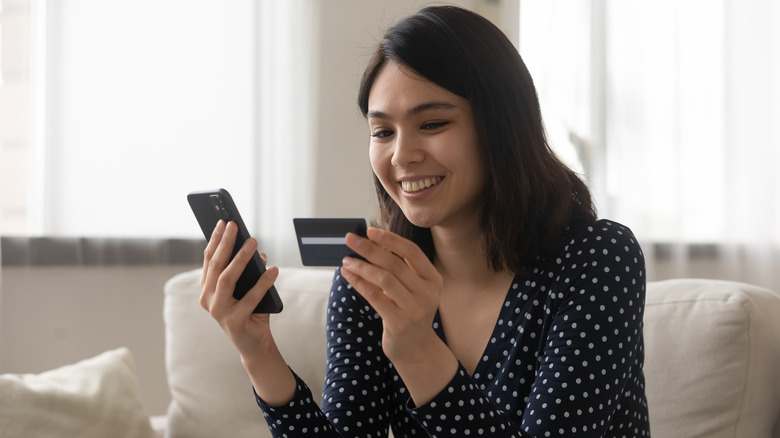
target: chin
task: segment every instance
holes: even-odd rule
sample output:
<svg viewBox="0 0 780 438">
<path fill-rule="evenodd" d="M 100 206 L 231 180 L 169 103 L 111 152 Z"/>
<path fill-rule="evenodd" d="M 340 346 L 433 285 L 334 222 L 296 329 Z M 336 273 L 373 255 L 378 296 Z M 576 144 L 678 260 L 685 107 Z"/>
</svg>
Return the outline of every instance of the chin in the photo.
<svg viewBox="0 0 780 438">
<path fill-rule="evenodd" d="M 421 228 L 431 228 L 437 224 L 437 220 L 431 217 L 421 216 L 422 215 L 407 214 L 407 212 L 403 212 L 408 221 L 414 225 Z"/>
</svg>

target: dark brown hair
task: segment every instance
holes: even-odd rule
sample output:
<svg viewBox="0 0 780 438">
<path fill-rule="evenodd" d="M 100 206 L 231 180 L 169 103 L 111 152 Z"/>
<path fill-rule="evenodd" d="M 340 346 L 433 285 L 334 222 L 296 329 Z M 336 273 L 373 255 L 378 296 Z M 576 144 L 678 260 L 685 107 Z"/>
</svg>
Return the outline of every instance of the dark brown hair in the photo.
<svg viewBox="0 0 780 438">
<path fill-rule="evenodd" d="M 540 257 L 551 256 L 563 246 L 569 227 L 594 220 L 596 215 L 589 190 L 579 177 L 557 158 L 548 145 L 533 81 L 517 50 L 501 31 L 486 19 L 470 11 L 453 6 L 427 7 L 396 24 L 388 30 L 364 72 L 359 90 L 358 103 L 363 115 L 367 116 L 369 92 L 379 71 L 388 60 L 404 66 L 451 92 L 468 100 L 471 106 L 486 178 L 480 222 L 483 235 L 483 249 L 490 268 L 522 274 Z M 412 225 L 375 176 L 382 226 L 416 242 L 432 260 L 435 253 L 430 230 Z"/>
</svg>

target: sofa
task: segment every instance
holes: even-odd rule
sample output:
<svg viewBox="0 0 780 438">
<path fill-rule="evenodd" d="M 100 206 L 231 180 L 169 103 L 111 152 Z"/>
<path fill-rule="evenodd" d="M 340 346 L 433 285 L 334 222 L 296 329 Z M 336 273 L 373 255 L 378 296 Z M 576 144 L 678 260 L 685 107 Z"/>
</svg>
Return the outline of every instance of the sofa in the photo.
<svg viewBox="0 0 780 438">
<path fill-rule="evenodd" d="M 648 283 L 645 316 L 645 374 L 653 437 L 722 437 L 741 438 L 780 437 L 780 297 L 771 291 L 745 284 L 713 280 L 682 279 Z M 219 327 L 198 305 L 200 271 L 190 271 L 172 278 L 165 286 L 166 358 L 172 399 L 167 418 L 167 436 L 188 438 L 226 436 L 237 437 L 268 437 L 263 416 L 253 400 L 250 384 L 233 347 Z M 315 394 L 321 392 L 325 366 L 325 308 L 333 273 L 331 269 L 283 268 L 276 282 L 286 309 L 272 320 L 272 329 L 282 352 L 292 367 L 311 387 Z"/>
<path fill-rule="evenodd" d="M 263 437 L 270 437 L 261 412 L 254 402 L 251 385 L 232 344 L 218 326 L 198 304 L 200 271 L 194 270 L 175 275 L 164 285 L 164 309 L 167 375 L 172 400 L 165 416 L 145 418 L 133 373 L 132 353 L 126 349 L 114 350 L 74 365 L 39 375 L 0 375 L 0 438 L 49 436 L 100 437 Z M 653 437 L 780 438 L 780 297 L 774 292 L 747 284 L 703 279 L 679 279 L 648 283 L 645 317 L 645 376 Z M 293 369 L 308 383 L 315 394 L 321 392 L 325 365 L 325 309 L 333 273 L 331 269 L 309 268 L 282 268 L 276 284 L 286 309 L 272 319 L 272 330 L 282 351 Z M 52 401 L 52 385 L 60 398 Z"/>
</svg>

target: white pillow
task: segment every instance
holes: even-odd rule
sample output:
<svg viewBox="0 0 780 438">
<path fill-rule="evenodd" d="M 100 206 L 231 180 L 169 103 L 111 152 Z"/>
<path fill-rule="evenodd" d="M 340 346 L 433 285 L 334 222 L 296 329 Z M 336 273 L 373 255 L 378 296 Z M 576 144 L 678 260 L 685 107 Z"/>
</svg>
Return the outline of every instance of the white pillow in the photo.
<svg viewBox="0 0 780 438">
<path fill-rule="evenodd" d="M 60 437 L 99 438 L 109 437 L 140 438 L 156 437 L 141 401 L 134 365 L 130 351 L 126 348 L 118 348 L 80 362 L 38 374 L 0 374 L 0 436 L 32 438 L 41 437 Z"/>
</svg>

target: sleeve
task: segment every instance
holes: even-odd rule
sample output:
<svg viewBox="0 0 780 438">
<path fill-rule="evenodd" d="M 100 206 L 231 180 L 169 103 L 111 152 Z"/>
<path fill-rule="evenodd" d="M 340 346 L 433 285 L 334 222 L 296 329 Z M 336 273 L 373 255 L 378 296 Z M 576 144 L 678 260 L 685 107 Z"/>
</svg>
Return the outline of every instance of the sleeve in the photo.
<svg viewBox="0 0 780 438">
<path fill-rule="evenodd" d="M 412 415 L 429 433 L 431 437 L 467 437 L 478 436 L 522 438 L 529 436 L 522 432 L 517 424 L 511 420 L 507 414 L 496 408 L 477 386 L 462 365 L 461 365 L 450 383 L 432 400 L 423 406 L 415 407 L 410 401 L 408 407 Z"/>
<path fill-rule="evenodd" d="M 532 389 L 522 422 L 522 429 L 534 436 L 553 436 L 604 437 L 613 425 L 614 415 L 624 415 L 619 404 L 637 399 L 640 394 L 628 394 L 627 386 L 636 384 L 642 377 L 642 332 L 645 290 L 645 272 L 642 251 L 629 229 L 613 223 L 597 222 L 585 233 L 573 239 L 556 263 L 560 274 L 549 293 L 558 298 L 557 309 L 553 314 Z M 631 422 L 620 418 L 619 424 Z"/>
<path fill-rule="evenodd" d="M 379 316 L 362 296 L 358 293 L 341 277 L 339 268 L 335 275 L 327 316 L 327 367 L 322 399 L 322 407 L 326 416 L 344 437 L 387 437 L 393 403 L 393 388 L 391 364 L 382 351 L 382 322 Z"/>
<path fill-rule="evenodd" d="M 314 400 L 310 390 L 306 384 L 294 373 L 297 386 L 293 400 L 284 406 L 274 407 L 268 405 L 255 393 L 255 398 L 262 411 L 273 437 L 278 438 L 293 436 L 304 438 L 309 437 L 340 437 L 333 429 Z"/>
<path fill-rule="evenodd" d="M 317 405 L 307 385 L 296 375 L 297 389 L 293 400 L 285 406 L 271 407 L 256 395 L 256 401 L 263 411 L 265 418 L 274 437 L 294 436 L 299 437 L 382 437 L 388 435 L 391 397 L 388 375 L 389 363 L 382 353 L 381 343 L 382 327 L 380 318 L 358 293 L 354 291 L 336 270 L 328 304 L 326 327 L 327 331 L 327 368 L 321 407 Z"/>
</svg>

